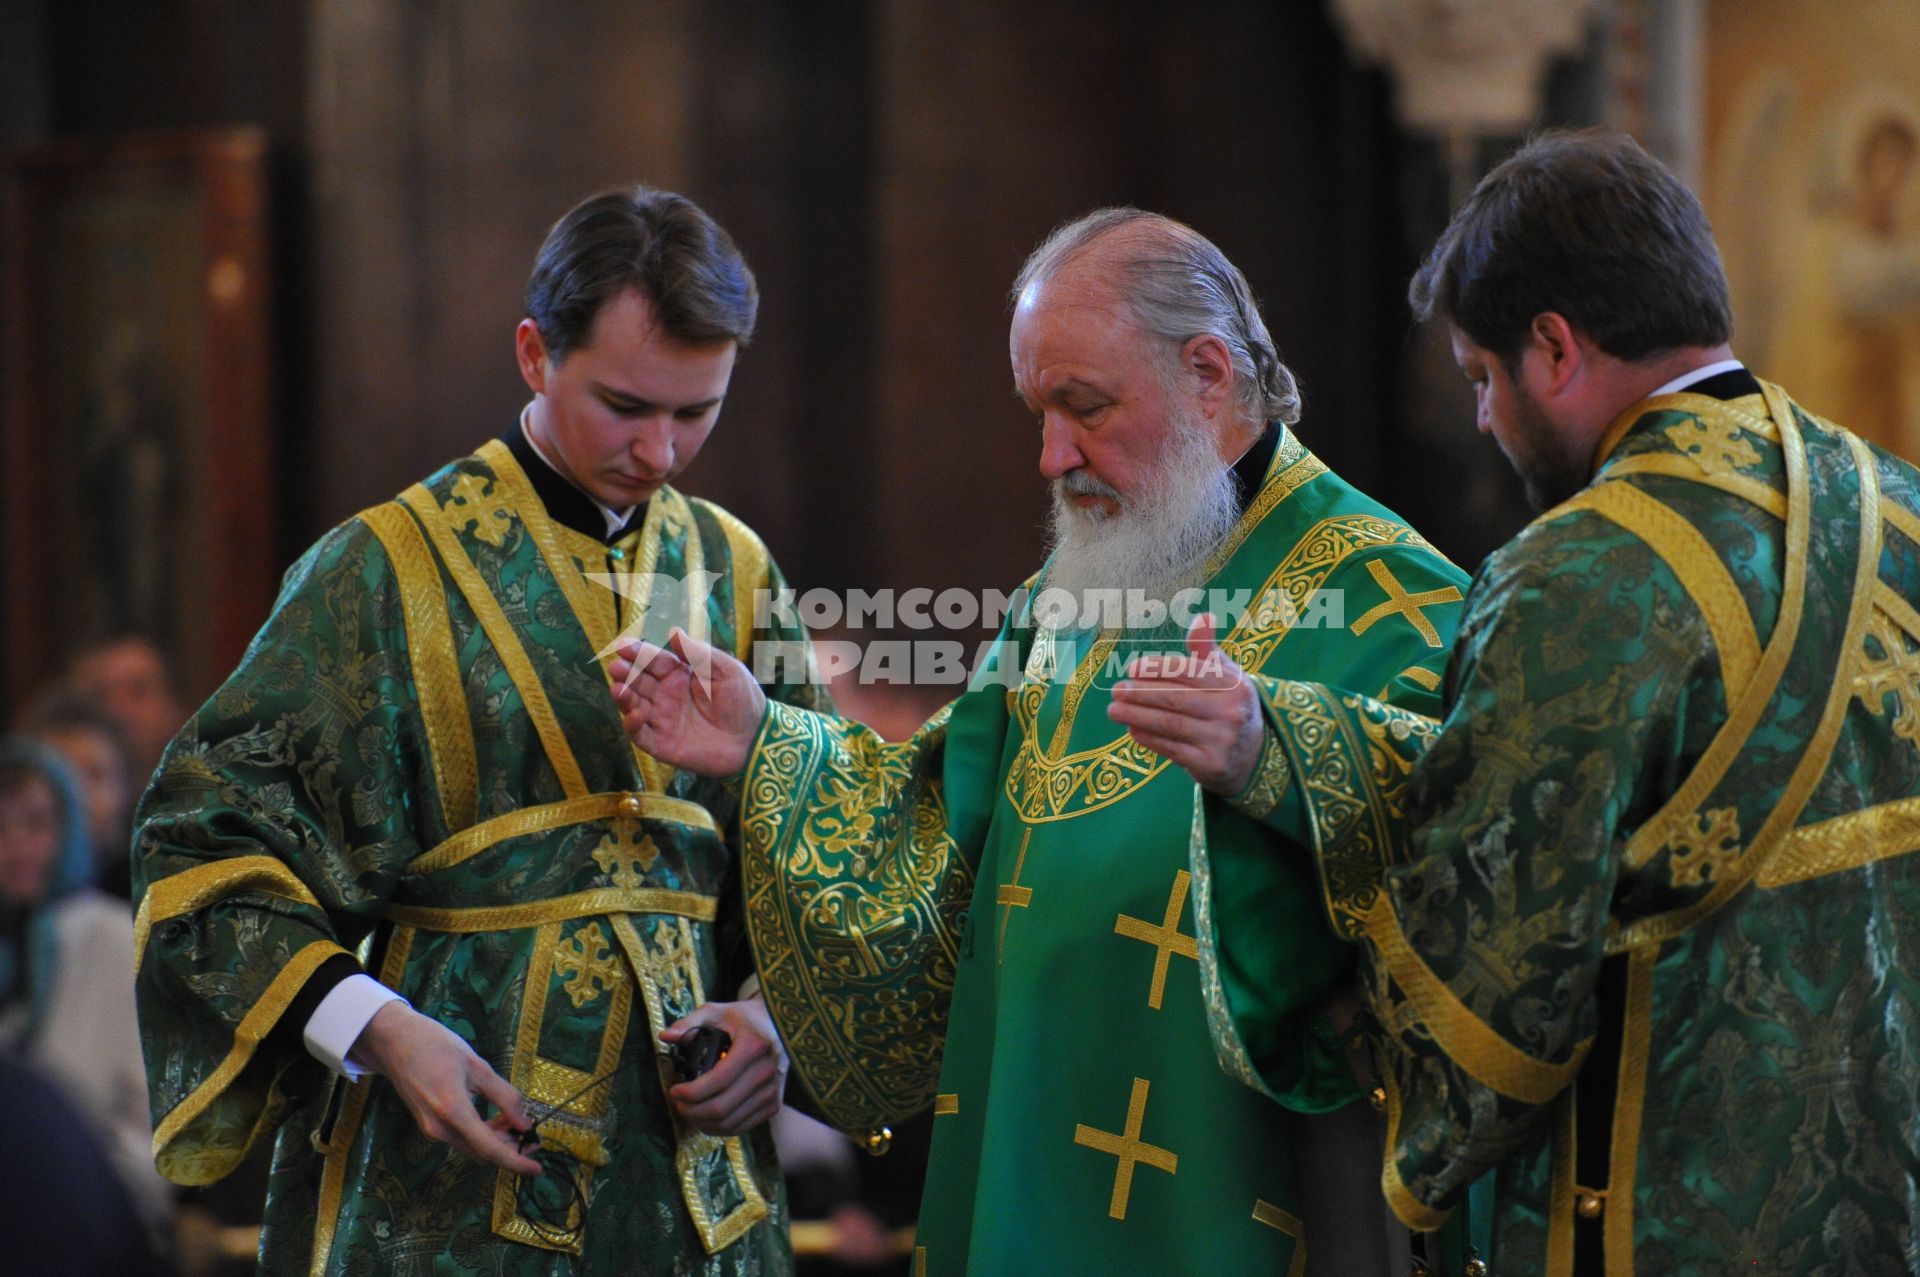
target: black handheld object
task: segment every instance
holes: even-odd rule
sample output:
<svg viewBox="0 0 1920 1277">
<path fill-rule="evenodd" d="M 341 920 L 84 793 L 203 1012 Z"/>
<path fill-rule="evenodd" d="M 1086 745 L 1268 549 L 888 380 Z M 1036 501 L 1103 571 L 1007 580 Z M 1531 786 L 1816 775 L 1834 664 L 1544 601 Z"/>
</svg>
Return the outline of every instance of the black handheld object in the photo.
<svg viewBox="0 0 1920 1277">
<path fill-rule="evenodd" d="M 707 1026 L 697 1026 L 678 1041 L 668 1045 L 668 1055 L 681 1082 L 691 1081 L 707 1072 L 724 1056 L 731 1046 L 731 1037 L 726 1031 Z"/>
</svg>

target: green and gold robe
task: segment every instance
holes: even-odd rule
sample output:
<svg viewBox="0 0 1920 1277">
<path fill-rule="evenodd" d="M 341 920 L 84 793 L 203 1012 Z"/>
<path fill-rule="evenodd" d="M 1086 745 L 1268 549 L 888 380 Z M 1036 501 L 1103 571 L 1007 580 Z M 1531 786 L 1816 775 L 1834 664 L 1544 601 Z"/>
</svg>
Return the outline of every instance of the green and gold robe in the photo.
<svg viewBox="0 0 1920 1277">
<path fill-rule="evenodd" d="M 260 1137 L 277 1133 L 261 1258 L 268 1273 L 475 1270 L 495 1273 L 787 1273 L 783 1190 L 765 1131 L 725 1141 L 675 1127 L 656 1032 L 703 1000 L 729 998 L 750 969 L 739 912 L 736 803 L 724 785 L 668 769 L 629 746 L 598 657 L 641 607 L 724 646 L 744 653 L 755 640 L 805 642 L 793 629 L 755 628 L 754 592 L 782 586 L 759 538 L 722 509 L 662 488 L 640 527 L 611 546 L 554 521 L 511 449 L 498 441 L 329 533 L 290 570 L 275 610 L 238 669 L 172 744 L 138 817 L 137 987 L 160 1170 L 181 1184 L 205 1184 L 229 1172 Z M 333 1082 L 283 1016 L 312 972 L 344 952 L 458 1034 L 528 1098 L 534 1116 L 565 1106 L 538 1129 L 558 1169 L 529 1184 L 428 1141 L 386 1081 Z M 811 686 L 768 686 L 779 703 L 817 705 Z"/>
<path fill-rule="evenodd" d="M 1315 847 L 1328 912 L 1360 940 L 1390 1134 L 1382 1185 L 1398 1214 L 1415 1229 L 1440 1225 L 1468 1181 L 1496 1169 L 1496 1273 L 1911 1273 L 1920 1263 L 1920 856 L 1920 582 L 1920 474 L 1765 389 L 1730 401 L 1683 393 L 1641 402 L 1608 432 L 1595 481 L 1492 557 L 1471 592 L 1437 727 L 1355 693 L 1298 681 L 1263 686 L 1285 760 L 1268 773 L 1286 792 L 1270 820 Z"/>
<path fill-rule="evenodd" d="M 887 745 L 861 727 L 786 706 L 772 705 L 743 779 L 743 877 L 749 926 L 763 989 L 802 1082 L 828 1117 L 855 1132 L 932 1107 L 936 1130 L 913 1270 L 917 1273 L 1300 1273 L 1305 1255 L 1289 1141 L 1289 1111 L 1223 1074 L 1206 1029 L 1221 1002 L 1198 978 L 1197 956 L 1215 952 L 1259 986 L 1271 1024 L 1251 1047 L 1283 1104 L 1310 1114 L 1340 1107 L 1358 1093 L 1318 1003 L 1350 973 L 1354 955 L 1320 919 L 1310 867 L 1253 820 L 1225 814 L 1221 839 L 1249 868 L 1237 885 L 1260 922 L 1230 935 L 1211 927 L 1206 886 L 1187 871 L 1196 786 L 1185 772 L 1137 745 L 1106 715 L 1110 687 L 1136 650 L 1181 650 L 1179 625 L 1150 638 L 1038 628 L 1016 613 L 967 691 L 908 742 Z M 1210 589 L 1246 594 L 1222 645 L 1250 668 L 1300 670 L 1359 684 L 1414 709 L 1431 711 L 1466 579 L 1412 530 L 1349 486 L 1285 432 L 1211 572 Z"/>
</svg>

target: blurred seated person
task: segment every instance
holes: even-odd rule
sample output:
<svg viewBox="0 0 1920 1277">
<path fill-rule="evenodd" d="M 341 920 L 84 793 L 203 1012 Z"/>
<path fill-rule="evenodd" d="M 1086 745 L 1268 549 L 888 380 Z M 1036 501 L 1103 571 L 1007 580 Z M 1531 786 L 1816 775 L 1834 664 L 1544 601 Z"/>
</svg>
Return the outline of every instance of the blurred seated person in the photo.
<svg viewBox="0 0 1920 1277">
<path fill-rule="evenodd" d="M 892 1127 L 888 1153 L 878 1157 L 864 1155 L 845 1135 L 789 1105 L 773 1118 L 773 1133 L 788 1188 L 797 1277 L 910 1277 L 913 1237 L 931 1144 L 932 1116 L 926 1112 Z"/>
<path fill-rule="evenodd" d="M 85 807 L 94 868 L 94 883 L 103 891 L 129 901 L 131 896 L 130 829 L 134 793 L 130 756 L 123 730 L 94 700 L 70 685 L 59 685 L 31 702 L 19 721 L 19 731 L 52 747 L 65 761 L 79 785 Z"/>
<path fill-rule="evenodd" d="M 82 806 L 75 786 L 55 752 L 36 742 L 17 737 L 0 741 L 0 1052 L 28 1062 L 58 1086 L 93 1125 L 143 1219 L 157 1232 L 168 1227 L 173 1191 L 153 1166 L 145 1077 L 133 997 L 134 929 L 125 904 L 91 886 L 91 858 Z"/>
<path fill-rule="evenodd" d="M 93 1130 L 60 1089 L 27 1064 L 0 1054 L 0 1185 L 0 1235 L 7 1237 L 7 1271 L 11 1277 L 163 1277 L 172 1271 L 155 1250 L 148 1231 Z M 53 1220 L 69 1226 L 48 1226 Z"/>
<path fill-rule="evenodd" d="M 150 637 L 126 633 L 83 648 L 70 663 L 65 681 L 87 696 L 120 725 L 129 751 L 136 789 L 143 789 L 166 746 L 188 717 L 188 707 L 181 703 L 166 656 Z"/>
</svg>

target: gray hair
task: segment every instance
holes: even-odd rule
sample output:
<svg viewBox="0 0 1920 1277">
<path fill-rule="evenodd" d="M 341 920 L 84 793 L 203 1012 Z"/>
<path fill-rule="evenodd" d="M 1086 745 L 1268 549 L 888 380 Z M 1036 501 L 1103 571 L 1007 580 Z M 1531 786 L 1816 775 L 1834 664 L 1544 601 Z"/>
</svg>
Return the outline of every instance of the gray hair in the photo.
<svg viewBox="0 0 1920 1277">
<path fill-rule="evenodd" d="M 1015 280 L 1011 294 L 1015 304 L 1030 285 L 1051 280 L 1061 268 L 1113 232 L 1112 242 L 1097 247 L 1101 264 L 1114 269 L 1124 299 L 1144 331 L 1171 344 L 1176 352 L 1195 336 L 1214 335 L 1227 346 L 1235 373 L 1240 407 L 1261 420 L 1294 424 L 1301 415 L 1301 397 L 1293 373 L 1282 363 L 1244 275 L 1213 243 L 1184 223 L 1132 207 L 1100 209 L 1057 228 L 1028 258 Z"/>
</svg>

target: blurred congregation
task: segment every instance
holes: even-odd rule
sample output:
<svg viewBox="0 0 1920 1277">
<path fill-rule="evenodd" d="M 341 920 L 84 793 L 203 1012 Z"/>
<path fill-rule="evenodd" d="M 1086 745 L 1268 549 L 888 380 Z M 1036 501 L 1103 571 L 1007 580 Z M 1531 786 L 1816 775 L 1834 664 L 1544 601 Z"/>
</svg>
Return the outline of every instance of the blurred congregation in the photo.
<svg viewBox="0 0 1920 1277">
<path fill-rule="evenodd" d="M 44 1272 L 214 1274 L 252 1271 L 270 1148 L 215 1186 L 182 1190 L 159 1176 L 135 1003 L 131 814 L 168 742 L 242 657 L 290 564 L 325 531 L 511 426 L 526 397 L 511 356 L 529 261 L 552 220 L 592 191 L 635 181 L 687 193 L 729 230 L 760 281 L 761 313 L 711 442 L 681 483 L 749 521 L 797 588 L 1010 588 L 1041 560 L 1045 500 L 1031 416 L 1009 393 L 1006 292 L 1026 254 L 1057 224 L 1104 204 L 1156 209 L 1200 229 L 1245 271 L 1305 402 L 1298 433 L 1333 468 L 1404 515 L 1468 572 L 1527 521 L 1519 484 L 1483 437 L 1444 338 L 1408 319 L 1405 281 L 1471 185 L 1536 128 L 1600 123 L 1625 128 L 1701 193 L 1725 253 L 1742 357 L 1808 404 L 1908 460 L 1920 459 L 1920 7 L 1907 0 L 1193 0 L 870 0 L 539 4 L 515 0 L 4 0 L 0 5 L 0 146 L 7 154 L 0 565 L 0 1211 L 23 1237 L 49 1218 L 87 1221 Z M 802 1274 L 908 1274 L 929 1119 L 896 1128 L 882 1158 L 791 1109 L 775 1121 Z M 848 682 L 834 689 L 840 708 L 894 739 L 910 734 L 953 689 Z"/>
</svg>

